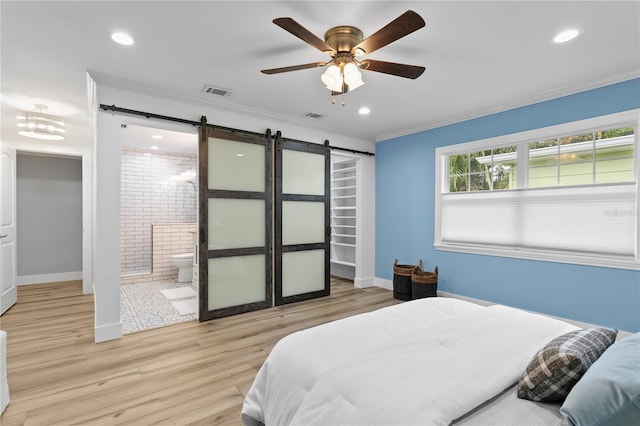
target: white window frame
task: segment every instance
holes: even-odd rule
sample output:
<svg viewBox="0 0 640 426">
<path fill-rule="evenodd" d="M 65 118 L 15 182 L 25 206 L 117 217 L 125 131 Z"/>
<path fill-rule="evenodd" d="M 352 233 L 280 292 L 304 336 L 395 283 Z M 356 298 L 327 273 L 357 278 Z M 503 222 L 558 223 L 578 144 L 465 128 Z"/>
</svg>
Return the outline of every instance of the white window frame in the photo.
<svg viewBox="0 0 640 426">
<path fill-rule="evenodd" d="M 635 270 L 640 270 L 640 197 L 639 193 L 640 155 L 639 136 L 640 128 L 640 109 L 628 111 L 512 134 L 459 144 L 440 147 L 435 150 L 434 248 L 437 250 L 534 260 Z M 631 238 L 635 239 L 633 251 L 634 255 L 600 255 L 562 249 L 537 249 L 529 247 L 497 245 L 492 245 L 490 241 L 478 243 L 449 243 L 443 240 L 443 194 L 449 194 L 448 165 L 448 156 L 466 152 L 478 151 L 508 145 L 519 145 L 517 153 L 518 169 L 518 189 L 493 191 L 477 191 L 461 194 L 471 194 L 481 202 L 487 203 L 500 192 L 518 193 L 526 196 L 534 191 L 559 189 L 572 191 L 593 198 L 588 188 L 619 187 L 621 191 L 635 191 L 634 210 L 622 212 L 635 218 L 632 222 L 635 226 Z M 634 126 L 634 182 L 621 184 L 598 184 L 575 187 L 525 188 L 528 177 L 528 142 L 597 129 L 612 128 Z"/>
</svg>

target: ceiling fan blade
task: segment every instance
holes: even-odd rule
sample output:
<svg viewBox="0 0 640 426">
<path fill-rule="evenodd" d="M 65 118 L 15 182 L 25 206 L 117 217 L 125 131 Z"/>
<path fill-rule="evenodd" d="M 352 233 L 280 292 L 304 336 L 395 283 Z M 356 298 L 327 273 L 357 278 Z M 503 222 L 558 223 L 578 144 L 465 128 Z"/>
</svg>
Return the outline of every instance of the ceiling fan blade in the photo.
<svg viewBox="0 0 640 426">
<path fill-rule="evenodd" d="M 425 71 L 425 67 L 419 66 L 409 65 L 390 62 L 374 60 L 362 61 L 362 69 L 403 77 L 413 79 L 417 78 Z"/>
<path fill-rule="evenodd" d="M 293 35 L 297 37 L 319 50 L 326 53 L 335 53 L 334 49 L 293 19 L 288 17 L 274 18 L 273 23 L 279 26 Z"/>
<path fill-rule="evenodd" d="M 409 10 L 355 46 L 354 49 L 360 49 L 364 50 L 365 54 L 369 54 L 407 35 L 425 26 L 425 21 L 415 11 Z"/>
<path fill-rule="evenodd" d="M 292 71 L 321 67 L 327 64 L 324 62 L 315 62 L 293 66 L 284 67 L 269 69 L 261 70 L 262 73 L 267 74 L 274 74 Z"/>
</svg>

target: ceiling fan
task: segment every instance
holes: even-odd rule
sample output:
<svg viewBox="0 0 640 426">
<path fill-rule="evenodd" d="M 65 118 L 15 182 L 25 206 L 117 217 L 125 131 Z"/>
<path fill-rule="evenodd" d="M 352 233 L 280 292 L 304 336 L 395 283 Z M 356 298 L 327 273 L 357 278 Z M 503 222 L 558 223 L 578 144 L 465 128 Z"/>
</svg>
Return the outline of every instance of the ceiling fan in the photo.
<svg viewBox="0 0 640 426">
<path fill-rule="evenodd" d="M 273 20 L 275 24 L 319 50 L 329 55 L 331 60 L 324 62 L 315 62 L 299 65 L 261 70 L 265 74 L 275 74 L 306 69 L 329 66 L 326 71 L 322 74 L 321 79 L 328 89 L 332 91 L 332 95 L 343 94 L 364 84 L 361 78 L 360 69 L 413 79 L 418 78 L 424 71 L 425 67 L 369 59 L 359 60 L 355 58 L 370 54 L 379 49 L 425 26 L 425 22 L 416 12 L 409 10 L 401 15 L 379 30 L 365 39 L 361 30 L 352 26 L 339 26 L 329 29 L 325 34 L 323 41 L 293 19 L 288 17 L 277 18 Z"/>
</svg>

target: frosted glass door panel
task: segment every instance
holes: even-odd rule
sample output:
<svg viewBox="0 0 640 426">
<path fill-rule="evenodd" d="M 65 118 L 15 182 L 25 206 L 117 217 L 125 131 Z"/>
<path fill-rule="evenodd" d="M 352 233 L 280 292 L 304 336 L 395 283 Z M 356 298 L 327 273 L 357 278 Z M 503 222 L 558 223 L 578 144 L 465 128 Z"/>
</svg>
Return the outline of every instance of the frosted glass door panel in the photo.
<svg viewBox="0 0 640 426">
<path fill-rule="evenodd" d="M 208 202 L 209 250 L 254 247 L 260 247 L 265 245 L 265 200 L 216 198 L 210 198 Z"/>
<path fill-rule="evenodd" d="M 318 202 L 286 201 L 282 203 L 282 245 L 321 243 L 325 241 L 325 207 L 324 203 Z"/>
<path fill-rule="evenodd" d="M 261 145 L 209 137 L 208 142 L 208 189 L 265 192 L 265 147 Z"/>
<path fill-rule="evenodd" d="M 282 192 L 285 194 L 294 194 L 325 195 L 325 156 L 312 153 L 289 150 L 283 150 L 282 155 Z"/>
<path fill-rule="evenodd" d="M 287 252 L 282 254 L 282 296 L 286 297 L 299 294 L 325 290 L 325 249 L 321 250 L 313 250 L 293 252 Z"/>
<path fill-rule="evenodd" d="M 265 255 L 251 255 L 208 259 L 208 309 L 217 309 L 264 301 L 266 297 L 265 291 Z"/>
</svg>

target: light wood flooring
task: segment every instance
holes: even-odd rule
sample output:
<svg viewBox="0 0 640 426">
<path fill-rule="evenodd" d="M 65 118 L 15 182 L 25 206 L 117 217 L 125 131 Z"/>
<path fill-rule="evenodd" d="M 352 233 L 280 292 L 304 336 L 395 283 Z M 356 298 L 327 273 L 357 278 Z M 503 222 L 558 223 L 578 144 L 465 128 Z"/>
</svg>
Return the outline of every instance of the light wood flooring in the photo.
<svg viewBox="0 0 640 426">
<path fill-rule="evenodd" d="M 121 339 L 95 344 L 94 339 L 93 295 L 83 295 L 81 282 L 69 282 L 18 287 L 18 303 L 0 318 L 0 327 L 8 333 L 7 363 L 11 402 L 0 419 L 1 426 L 26 425 L 105 425 L 120 424 L 143 425 L 155 424 L 178 425 L 197 424 L 216 425 L 220 424 L 239 425 L 242 402 L 258 370 L 277 341 L 287 334 L 319 324 L 398 303 L 390 291 L 379 288 L 356 289 L 350 281 L 332 278 L 332 293 L 329 297 L 287 305 L 201 323 L 194 321 L 126 335 Z"/>
</svg>

